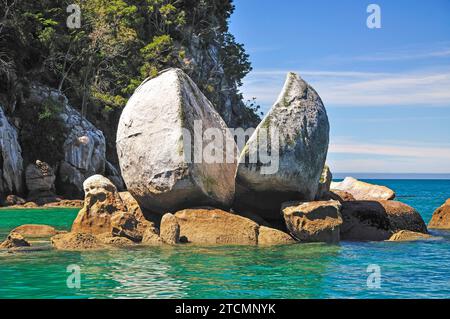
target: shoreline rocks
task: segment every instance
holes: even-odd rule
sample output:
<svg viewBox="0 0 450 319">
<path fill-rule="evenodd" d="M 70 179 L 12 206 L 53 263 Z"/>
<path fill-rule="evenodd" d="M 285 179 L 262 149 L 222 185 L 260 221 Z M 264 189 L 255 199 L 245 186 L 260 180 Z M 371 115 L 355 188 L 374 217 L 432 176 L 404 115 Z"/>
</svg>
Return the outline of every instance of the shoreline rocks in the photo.
<svg viewBox="0 0 450 319">
<path fill-rule="evenodd" d="M 387 240 L 395 233 L 404 230 L 427 234 L 428 232 L 425 223 L 419 213 L 413 208 L 403 203 L 396 201 L 381 200 L 379 201 L 349 201 L 342 203 L 341 213 L 343 218 L 343 224 L 341 227 L 341 239 L 353 241 L 380 241 Z"/>
<path fill-rule="evenodd" d="M 329 140 L 329 126 L 327 114 L 321 99 L 315 90 L 295 73 L 289 73 L 282 91 L 277 101 L 250 138 L 240 155 L 236 180 L 236 194 L 234 208 L 242 210 L 253 210 L 266 219 L 280 219 L 279 211 L 282 203 L 287 201 L 296 200 L 310 201 L 315 199 L 318 191 L 318 187 L 325 163 Z M 268 151 L 266 157 L 270 154 L 270 161 L 260 159 L 264 150 Z"/>
<path fill-rule="evenodd" d="M 30 224 L 24 224 L 13 229 L 12 232 L 18 233 L 19 234 L 25 237 L 50 237 L 56 235 L 58 232 L 54 227 L 46 225 Z"/>
<path fill-rule="evenodd" d="M 330 187 L 332 191 L 336 190 L 343 191 L 349 193 L 357 200 L 393 200 L 396 196 L 394 191 L 384 186 L 376 185 L 363 182 L 351 177 L 347 177 L 341 182 L 332 182 Z"/>
<path fill-rule="evenodd" d="M 211 104 L 191 79 L 181 69 L 168 69 L 153 79 L 144 81 L 129 100 L 122 113 L 119 123 L 116 142 L 119 161 L 123 178 L 129 191 L 144 209 L 160 213 L 172 212 L 195 205 L 210 205 L 220 207 L 230 207 L 234 196 L 234 179 L 236 168 L 236 146 L 229 130 Z M 216 162 L 210 162 L 198 157 L 198 152 L 202 153 L 208 147 L 214 149 L 221 158 Z M 211 129 L 220 134 L 212 139 L 201 139 Z M 224 155 L 231 151 L 231 158 L 224 159 Z M 228 144 L 232 145 L 231 150 L 223 148 Z"/>
<path fill-rule="evenodd" d="M 288 229 L 291 235 L 299 241 L 302 242 L 317 242 L 336 243 L 340 241 L 340 227 L 343 222 L 340 212 L 341 208 L 341 204 L 337 201 L 317 201 L 315 202 L 287 202 L 282 205 L 282 212 Z"/>
<path fill-rule="evenodd" d="M 258 231 L 259 225 L 247 218 L 217 209 L 211 208 L 199 208 L 197 209 L 188 209 L 177 212 L 175 215 L 180 226 L 180 241 L 196 244 L 215 245 L 256 245 L 258 242 Z"/>
<path fill-rule="evenodd" d="M 20 234 L 15 232 L 11 232 L 4 241 L 0 244 L 0 248 L 3 249 L 11 249 L 21 247 L 28 247 L 32 245 Z"/>
<path fill-rule="evenodd" d="M 436 209 L 432 216 L 432 217 L 428 225 L 429 228 L 434 229 L 450 229 L 450 199 L 447 199 L 447 200 L 443 205 Z"/>
<path fill-rule="evenodd" d="M 51 243 L 54 248 L 60 250 L 75 250 L 73 251 L 82 250 L 93 250 L 105 248 L 104 244 L 95 236 L 93 234 L 74 232 L 69 233 L 56 235 L 51 238 Z"/>
<path fill-rule="evenodd" d="M 404 230 L 403 230 L 394 234 L 390 237 L 388 241 L 398 241 L 396 242 L 405 241 L 414 241 L 431 239 L 432 237 L 433 236 L 427 234 L 415 232 Z"/>
<path fill-rule="evenodd" d="M 283 245 L 292 244 L 296 243 L 296 240 L 294 239 L 288 234 L 277 229 L 275 229 L 263 226 L 259 226 L 258 239 L 258 245 L 264 246 Z"/>
</svg>

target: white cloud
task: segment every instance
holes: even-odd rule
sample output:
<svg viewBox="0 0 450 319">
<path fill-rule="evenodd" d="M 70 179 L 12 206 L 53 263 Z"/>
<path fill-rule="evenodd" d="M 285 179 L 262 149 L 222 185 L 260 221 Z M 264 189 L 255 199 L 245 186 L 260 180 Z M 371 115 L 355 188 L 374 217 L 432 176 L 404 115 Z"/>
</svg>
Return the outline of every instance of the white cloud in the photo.
<svg viewBox="0 0 450 319">
<path fill-rule="evenodd" d="M 408 142 L 392 144 L 388 143 L 368 143 L 356 142 L 349 140 L 336 138 L 332 141 L 329 148 L 328 161 L 333 170 L 337 172 L 362 172 L 385 173 L 446 173 L 450 172 L 450 145 L 429 145 L 422 143 L 413 144 Z"/>
<path fill-rule="evenodd" d="M 450 70 L 445 70 L 438 72 L 428 72 L 390 73 L 341 71 L 305 70 L 298 73 L 316 89 L 323 100 L 326 106 L 355 106 L 359 107 L 410 106 L 416 105 L 431 106 L 450 106 Z M 269 106 L 273 104 L 282 88 L 285 76 L 289 70 L 258 70 L 249 74 L 245 79 L 243 89 L 244 96 L 248 99 L 255 97 L 259 103 L 265 106 Z"/>
</svg>

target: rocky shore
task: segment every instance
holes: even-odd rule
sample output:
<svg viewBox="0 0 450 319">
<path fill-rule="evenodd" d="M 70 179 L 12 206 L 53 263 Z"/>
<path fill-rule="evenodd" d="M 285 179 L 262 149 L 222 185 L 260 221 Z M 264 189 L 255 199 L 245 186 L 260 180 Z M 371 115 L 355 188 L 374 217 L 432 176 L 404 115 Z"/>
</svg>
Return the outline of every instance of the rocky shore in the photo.
<svg viewBox="0 0 450 319">
<path fill-rule="evenodd" d="M 238 145 L 231 131 L 193 81 L 179 69 L 168 69 L 153 79 L 145 81 L 135 92 L 122 113 L 117 134 L 117 148 L 120 167 L 127 191 L 123 191 L 112 179 L 98 174 L 89 177 L 83 181 L 84 201 L 65 201 L 54 194 L 54 173 L 45 163 L 37 162 L 25 171 L 26 183 L 30 195 L 27 201 L 17 197 L 6 199 L 14 207 L 32 206 L 31 202 L 48 207 L 58 205 L 83 205 L 69 232 L 61 232 L 44 225 L 24 225 L 12 231 L 0 247 L 9 249 L 29 245 L 28 237 L 45 236 L 49 238 L 53 247 L 59 250 L 84 250 L 163 245 L 282 245 L 313 242 L 336 244 L 341 240 L 360 241 L 389 241 L 424 240 L 430 238 L 425 222 L 414 208 L 395 200 L 395 192 L 383 186 L 369 184 L 349 177 L 339 183 L 332 183 L 332 172 L 326 164 L 329 136 L 329 124 L 325 108 L 317 92 L 296 74 L 289 73 L 284 87 L 277 101 L 261 123 L 243 145 Z M 450 228 L 450 201 L 435 212 L 430 228 Z M 201 149 L 203 158 L 196 162 L 197 146 Z M 265 135 L 268 130 L 278 135 Z M 196 140 L 197 135 L 208 138 Z M 262 157 L 260 149 L 267 151 Z"/>
</svg>

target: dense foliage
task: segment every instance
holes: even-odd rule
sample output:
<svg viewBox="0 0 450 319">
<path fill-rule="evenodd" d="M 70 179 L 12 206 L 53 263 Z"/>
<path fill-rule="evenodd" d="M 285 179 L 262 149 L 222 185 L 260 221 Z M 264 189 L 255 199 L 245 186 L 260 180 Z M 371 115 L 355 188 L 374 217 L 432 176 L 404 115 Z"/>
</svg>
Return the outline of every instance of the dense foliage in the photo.
<svg viewBox="0 0 450 319">
<path fill-rule="evenodd" d="M 251 69 L 248 57 L 243 48 L 228 31 L 228 19 L 234 8 L 231 0 L 52 0 L 29 1 L 23 0 L 0 0 L 0 100 L 11 112 L 26 99 L 26 89 L 32 81 L 37 81 L 58 89 L 68 96 L 72 104 L 80 108 L 83 114 L 106 120 L 110 119 L 107 113 L 122 108 L 136 87 L 147 77 L 154 77 L 160 70 L 173 66 L 182 68 L 189 74 L 223 115 L 227 103 L 241 109 L 240 120 L 252 124 L 258 121 L 258 116 L 241 102 L 242 98 L 238 90 L 242 79 Z M 77 3 L 81 9 L 81 28 L 68 28 L 66 22 L 71 12 L 67 13 L 67 5 Z M 236 120 L 234 124 L 246 125 Z M 35 110 L 44 114 L 46 110 Z"/>
</svg>

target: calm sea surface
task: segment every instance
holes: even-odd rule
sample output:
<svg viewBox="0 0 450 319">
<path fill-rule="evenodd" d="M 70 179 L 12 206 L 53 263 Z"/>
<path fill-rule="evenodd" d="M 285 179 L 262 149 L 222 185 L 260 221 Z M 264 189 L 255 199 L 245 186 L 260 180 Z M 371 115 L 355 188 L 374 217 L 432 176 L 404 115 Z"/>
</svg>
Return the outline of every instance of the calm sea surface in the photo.
<svg viewBox="0 0 450 319">
<path fill-rule="evenodd" d="M 450 298 L 450 232 L 431 232 L 440 238 L 430 241 L 407 243 L 372 242 L 368 243 L 342 242 L 338 245 L 304 244 L 268 248 L 254 247 L 193 247 L 186 246 L 114 250 L 102 252 L 64 252 L 48 250 L 13 254 L 0 251 L 0 298 Z M 416 208 L 428 223 L 434 210 L 450 197 L 450 180 L 373 180 L 369 182 L 385 185 L 397 191 L 398 199 Z M 13 227 L 26 223 L 39 223 L 53 225 L 60 229 L 68 229 L 76 215 L 77 210 L 48 209 L 44 210 L 0 210 L 0 235 L 2 240 Z M 68 265 L 79 265 L 81 272 L 81 288 L 73 289 L 67 287 Z M 369 264 L 380 267 L 381 279 L 379 288 L 367 286 Z"/>
</svg>

